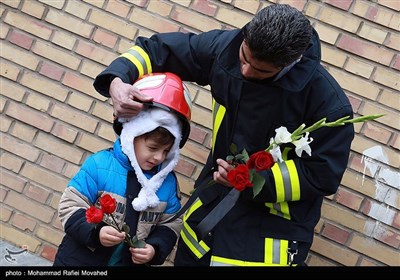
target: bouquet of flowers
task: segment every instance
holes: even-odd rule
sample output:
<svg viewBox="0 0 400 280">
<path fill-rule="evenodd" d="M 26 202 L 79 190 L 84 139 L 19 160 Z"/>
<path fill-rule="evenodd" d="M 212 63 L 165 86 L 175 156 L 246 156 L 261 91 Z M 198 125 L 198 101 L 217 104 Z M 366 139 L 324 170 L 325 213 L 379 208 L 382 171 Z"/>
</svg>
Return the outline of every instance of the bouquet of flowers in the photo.
<svg viewBox="0 0 400 280">
<path fill-rule="evenodd" d="M 120 232 L 125 231 L 125 240 L 129 245 L 131 247 L 139 248 L 143 248 L 145 244 L 144 241 L 137 239 L 136 234 L 132 239 L 129 234 L 130 229 L 128 225 L 124 223 L 121 228 L 113 215 L 116 208 L 116 200 L 110 194 L 106 194 L 101 196 L 98 200 L 100 207 L 100 209 L 94 205 L 90 206 L 86 211 L 86 219 L 88 223 L 98 224 L 103 221 L 105 215 L 111 217 L 112 222 L 105 222 L 116 229 Z"/>
<path fill-rule="evenodd" d="M 343 117 L 333 122 L 327 122 L 325 117 L 307 128 L 304 123 L 292 133 L 288 132 L 287 128 L 282 126 L 275 130 L 276 136 L 270 139 L 269 146 L 264 150 L 254 153 L 250 157 L 245 149 L 240 153 L 237 152 L 237 146 L 234 144 L 231 145 L 230 150 L 232 154 L 225 159 L 236 168 L 228 172 L 227 177 L 228 181 L 239 191 L 243 191 L 247 187 L 253 187 L 253 198 L 260 192 L 266 180 L 258 172 L 269 169 L 277 162 L 283 162 L 282 155 L 280 148 L 280 144 L 289 143 L 294 144 L 296 156 L 300 157 L 303 151 L 311 156 L 311 148 L 309 145 L 313 140 L 308 134 L 322 127 L 334 127 L 352 123 L 364 122 L 378 118 L 384 115 L 380 114 L 378 115 L 371 115 L 350 119 L 350 116 Z"/>
</svg>

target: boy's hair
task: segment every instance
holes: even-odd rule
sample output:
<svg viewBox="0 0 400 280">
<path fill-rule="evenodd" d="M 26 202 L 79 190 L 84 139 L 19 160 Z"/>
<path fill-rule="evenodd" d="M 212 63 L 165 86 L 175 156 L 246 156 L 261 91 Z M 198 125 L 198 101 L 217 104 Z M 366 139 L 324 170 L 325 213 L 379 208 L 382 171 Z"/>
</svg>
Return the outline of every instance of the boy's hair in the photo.
<svg viewBox="0 0 400 280">
<path fill-rule="evenodd" d="M 142 135 L 145 139 L 146 140 L 150 139 L 163 146 L 165 145 L 172 144 L 174 143 L 175 138 L 171 132 L 167 129 L 159 126 L 155 129 Z"/>
<path fill-rule="evenodd" d="M 286 4 L 274 4 L 259 11 L 250 22 L 244 26 L 243 31 L 244 38 L 254 58 L 264 62 L 271 63 L 277 67 L 283 67 L 287 66 L 299 58 L 304 52 L 310 43 L 312 34 L 312 27 L 308 19 L 298 10 Z"/>
</svg>

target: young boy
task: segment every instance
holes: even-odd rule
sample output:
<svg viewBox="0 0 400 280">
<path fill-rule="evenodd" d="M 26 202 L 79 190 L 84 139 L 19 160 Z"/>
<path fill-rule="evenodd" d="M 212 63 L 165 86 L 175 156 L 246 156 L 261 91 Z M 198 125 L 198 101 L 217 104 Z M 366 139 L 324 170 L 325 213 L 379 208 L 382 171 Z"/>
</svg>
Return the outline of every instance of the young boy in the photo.
<svg viewBox="0 0 400 280">
<path fill-rule="evenodd" d="M 181 79 L 171 73 L 149 75 L 137 81 L 134 85 L 147 95 L 153 97 L 152 104 L 131 119 L 119 119 L 114 124 L 114 129 L 120 136 L 115 142 L 112 148 L 100 151 L 88 157 L 76 175 L 72 178 L 62 196 L 59 205 L 59 217 L 66 233 L 60 245 L 55 258 L 54 266 L 71 266 L 144 265 L 158 265 L 163 263 L 174 247 L 182 225 L 181 218 L 169 220 L 181 207 L 178 184 L 173 170 L 179 159 L 179 150 L 186 142 L 190 129 L 190 99 Z M 87 219 L 87 209 L 91 206 L 99 203 L 99 198 L 110 195 L 116 202 L 115 210 L 109 215 L 104 215 L 100 223 L 89 223 Z M 122 230 L 124 222 L 129 228 L 129 237 L 135 236 L 144 242 L 144 248 L 131 247 L 124 241 L 127 236 Z"/>
</svg>

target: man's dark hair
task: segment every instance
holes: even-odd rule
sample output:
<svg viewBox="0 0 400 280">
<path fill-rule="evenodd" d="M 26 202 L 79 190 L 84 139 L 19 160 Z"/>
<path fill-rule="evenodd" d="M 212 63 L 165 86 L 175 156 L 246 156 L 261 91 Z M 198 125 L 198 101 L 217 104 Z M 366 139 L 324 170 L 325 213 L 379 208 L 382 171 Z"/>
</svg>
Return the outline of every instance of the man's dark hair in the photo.
<svg viewBox="0 0 400 280">
<path fill-rule="evenodd" d="M 175 138 L 171 132 L 165 128 L 163 127 L 157 127 L 157 128 L 151 131 L 144 134 L 143 135 L 147 141 L 147 139 L 151 139 L 156 142 L 162 145 L 172 144 L 174 142 Z"/>
<path fill-rule="evenodd" d="M 289 65 L 297 59 L 303 54 L 310 42 L 312 34 L 312 27 L 308 19 L 298 10 L 286 4 L 274 4 L 260 10 L 248 24 L 243 28 L 244 38 L 254 58 L 264 62 L 271 63 L 277 67 L 283 67 Z"/>
</svg>

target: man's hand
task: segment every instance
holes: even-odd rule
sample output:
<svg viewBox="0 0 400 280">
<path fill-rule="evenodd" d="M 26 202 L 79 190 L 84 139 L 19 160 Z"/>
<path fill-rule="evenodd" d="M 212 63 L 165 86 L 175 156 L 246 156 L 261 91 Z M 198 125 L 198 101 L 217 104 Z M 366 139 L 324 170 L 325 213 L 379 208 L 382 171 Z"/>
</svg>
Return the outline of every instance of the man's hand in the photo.
<svg viewBox="0 0 400 280">
<path fill-rule="evenodd" d="M 109 92 L 112 99 L 113 106 L 114 110 L 114 115 L 117 117 L 121 117 L 128 118 L 136 116 L 143 108 L 144 106 L 141 102 L 150 102 L 154 99 L 152 97 L 141 94 L 139 90 L 132 85 L 123 82 L 119 77 L 115 77 L 112 81 L 110 85 Z"/>
<path fill-rule="evenodd" d="M 226 161 L 221 159 L 217 159 L 218 169 L 218 170 L 213 173 L 213 180 L 217 182 L 226 186 L 232 187 L 232 186 L 227 179 L 227 175 L 230 170 L 234 169 L 234 167 Z"/>
</svg>

